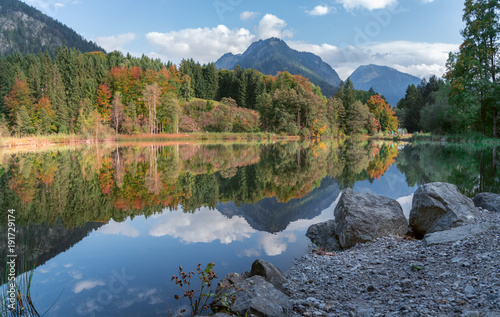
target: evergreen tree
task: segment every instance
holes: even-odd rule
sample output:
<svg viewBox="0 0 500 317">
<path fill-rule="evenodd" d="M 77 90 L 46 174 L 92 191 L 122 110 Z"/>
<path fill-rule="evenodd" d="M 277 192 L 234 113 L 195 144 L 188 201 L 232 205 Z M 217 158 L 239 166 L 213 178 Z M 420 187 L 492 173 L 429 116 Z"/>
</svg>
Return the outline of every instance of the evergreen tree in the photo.
<svg viewBox="0 0 500 317">
<path fill-rule="evenodd" d="M 30 117 L 28 111 L 24 105 L 22 105 L 17 113 L 16 112 L 15 118 L 15 122 L 14 131 L 15 131 L 17 135 L 22 136 L 29 135 L 34 133 L 34 128 Z"/>
<path fill-rule="evenodd" d="M 500 4 L 498 0 L 466 0 L 463 17 L 465 28 L 461 33 L 464 39 L 458 54 L 451 54 L 448 63 L 448 71 L 446 76 L 452 83 L 451 95 L 455 104 L 465 113 L 470 105 L 477 105 L 477 112 L 471 112 L 475 117 L 478 111 L 480 120 L 480 131 L 486 135 L 486 116 L 491 113 L 493 136 L 497 137 L 497 120 L 499 105 L 497 101 L 500 94 L 500 88 L 497 81 L 500 26 Z M 470 122 L 474 118 L 468 118 Z"/>
</svg>

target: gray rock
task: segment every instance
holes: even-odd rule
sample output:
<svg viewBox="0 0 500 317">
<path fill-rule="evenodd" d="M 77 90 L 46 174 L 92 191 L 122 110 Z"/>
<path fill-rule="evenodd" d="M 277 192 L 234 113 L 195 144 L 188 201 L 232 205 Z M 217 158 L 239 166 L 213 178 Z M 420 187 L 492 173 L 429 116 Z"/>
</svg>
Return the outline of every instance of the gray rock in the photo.
<svg viewBox="0 0 500 317">
<path fill-rule="evenodd" d="M 461 194 L 455 185 L 435 182 L 426 184 L 417 189 L 413 197 L 412 208 L 410 212 L 410 225 L 416 233 L 423 234 L 446 230 L 459 226 L 466 222 L 475 218 L 475 206 L 471 199 Z"/>
<path fill-rule="evenodd" d="M 337 239 L 335 232 L 335 220 L 330 220 L 325 222 L 312 225 L 307 229 L 306 235 L 309 239 L 319 247 L 324 249 L 329 252 L 341 250 L 341 247 Z"/>
<path fill-rule="evenodd" d="M 472 199 L 476 207 L 481 207 L 481 208 L 496 212 L 500 212 L 500 196 L 499 194 L 489 193 L 481 193 Z"/>
<path fill-rule="evenodd" d="M 217 290 L 224 289 L 230 287 L 230 286 L 238 283 L 243 281 L 247 278 L 250 277 L 245 274 L 231 273 L 230 273 L 225 277 L 218 283 Z"/>
<path fill-rule="evenodd" d="M 497 226 L 491 223 L 482 223 L 477 225 L 469 225 L 455 228 L 448 230 L 431 233 L 425 235 L 423 240 L 424 244 L 428 246 L 432 245 L 441 244 L 458 241 L 462 240 L 472 235 L 483 233 L 492 230 L 498 229 Z"/>
<path fill-rule="evenodd" d="M 403 235 L 407 233 L 408 229 L 408 224 L 400 204 L 395 200 L 385 197 L 362 193 L 356 193 L 351 189 L 345 189 L 334 211 L 335 219 L 335 230 L 342 248 L 348 248 L 353 246 L 357 243 L 370 241 L 383 236 L 392 235 Z"/>
<path fill-rule="evenodd" d="M 262 276 L 268 282 L 274 285 L 278 290 L 284 291 L 283 284 L 285 281 L 285 275 L 277 267 L 270 263 L 260 259 L 258 259 L 253 262 L 250 274 L 250 276 L 257 276 L 255 275 Z"/>
<path fill-rule="evenodd" d="M 268 282 L 261 276 L 253 276 L 235 285 L 237 290 L 236 295 L 236 299 L 230 307 L 231 311 L 241 316 L 249 315 L 276 317 L 283 317 L 290 316 L 292 311 L 292 305 L 288 297 L 283 293 L 275 288 L 272 284 Z"/>
</svg>

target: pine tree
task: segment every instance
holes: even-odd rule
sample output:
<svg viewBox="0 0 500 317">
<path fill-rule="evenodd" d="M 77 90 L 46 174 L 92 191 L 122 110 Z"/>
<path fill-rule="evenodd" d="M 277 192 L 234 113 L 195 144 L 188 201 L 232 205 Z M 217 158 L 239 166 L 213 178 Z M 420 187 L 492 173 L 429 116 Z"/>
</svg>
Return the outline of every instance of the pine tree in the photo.
<svg viewBox="0 0 500 317">
<path fill-rule="evenodd" d="M 498 0 L 466 0 L 463 17 L 465 28 L 461 33 L 464 39 L 458 54 L 451 54 L 448 63 L 448 70 L 446 76 L 452 83 L 451 95 L 456 104 L 466 113 L 466 108 L 473 104 L 479 105 L 480 131 L 486 135 L 486 114 L 491 113 L 493 121 L 493 136 L 497 137 L 497 119 L 499 107 L 497 100 L 500 95 L 500 88 L 497 82 L 498 66 L 497 62 L 499 50 L 500 24 L 500 4 Z M 471 122 L 474 118 L 468 118 Z"/>
</svg>

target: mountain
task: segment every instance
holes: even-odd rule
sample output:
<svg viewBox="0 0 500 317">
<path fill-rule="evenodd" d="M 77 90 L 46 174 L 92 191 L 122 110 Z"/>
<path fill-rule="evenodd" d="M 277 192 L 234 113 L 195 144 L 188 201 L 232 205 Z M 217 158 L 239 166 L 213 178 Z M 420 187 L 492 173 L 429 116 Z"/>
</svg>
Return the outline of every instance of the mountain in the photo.
<svg viewBox="0 0 500 317">
<path fill-rule="evenodd" d="M 38 10 L 18 0 L 0 0 L 0 56 L 4 56 L 12 53 L 19 52 L 23 55 L 47 51 L 54 57 L 57 47 L 64 46 L 76 49 L 82 52 L 99 51 L 105 51 L 95 43 L 86 40 L 73 30 L 56 20 L 44 14 Z"/>
<path fill-rule="evenodd" d="M 421 82 L 421 79 L 412 75 L 400 72 L 395 69 L 386 66 L 368 65 L 358 67 L 351 75 L 350 78 L 355 89 L 362 90 L 369 90 L 371 86 L 375 91 L 384 96 L 391 106 L 396 106 L 398 101 L 402 98 L 404 98 L 408 85 L 414 84 L 417 85 Z"/>
<path fill-rule="evenodd" d="M 249 48 L 242 54 L 236 55 L 229 53 L 225 54 L 214 63 L 218 69 L 234 69 L 237 64 L 244 68 L 252 68 L 257 70 L 266 75 L 276 75 L 277 72 L 287 71 L 294 75 L 301 75 L 309 80 L 316 85 L 320 86 L 325 96 L 333 96 L 340 85 L 341 80 L 335 70 L 321 59 L 319 56 L 306 52 L 301 52 L 291 49 L 283 40 L 276 38 L 272 38 L 265 40 L 260 40 L 251 44 Z"/>
</svg>

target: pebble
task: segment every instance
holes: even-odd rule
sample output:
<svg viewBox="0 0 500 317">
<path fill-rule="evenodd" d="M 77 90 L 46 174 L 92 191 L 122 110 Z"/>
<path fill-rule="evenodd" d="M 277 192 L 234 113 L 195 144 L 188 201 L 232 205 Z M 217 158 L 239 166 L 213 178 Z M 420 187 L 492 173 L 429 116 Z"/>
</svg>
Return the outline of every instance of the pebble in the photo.
<svg viewBox="0 0 500 317">
<path fill-rule="evenodd" d="M 311 247 L 308 254 L 295 260 L 287 278 L 285 285 L 294 307 L 293 316 L 351 316 L 355 317 L 368 316 L 420 316 L 441 316 L 500 317 L 500 230 L 496 230 L 473 236 L 461 241 L 439 245 L 425 246 L 422 241 L 391 236 L 378 239 L 369 243 L 359 244 L 350 249 L 336 253 L 332 256 L 325 256 L 314 255 Z M 478 208 L 478 217 L 471 223 L 492 222 L 500 228 L 500 214 Z"/>
</svg>

